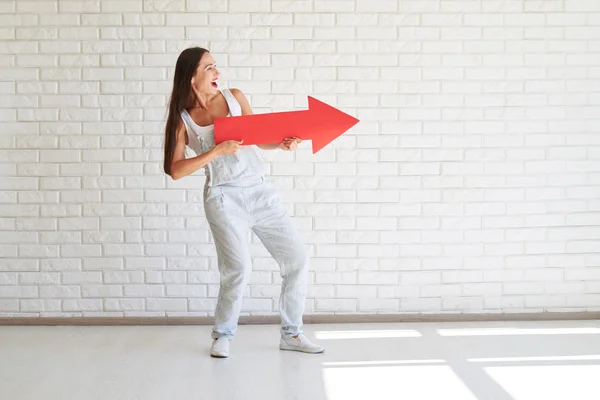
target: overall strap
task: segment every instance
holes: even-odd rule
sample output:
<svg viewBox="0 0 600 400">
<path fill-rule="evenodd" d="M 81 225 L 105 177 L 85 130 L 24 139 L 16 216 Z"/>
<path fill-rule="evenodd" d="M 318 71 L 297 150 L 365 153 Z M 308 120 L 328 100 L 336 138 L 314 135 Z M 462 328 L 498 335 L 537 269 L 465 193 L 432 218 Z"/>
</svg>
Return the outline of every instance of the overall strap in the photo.
<svg viewBox="0 0 600 400">
<path fill-rule="evenodd" d="M 194 121 L 191 118 L 191 117 L 187 111 L 187 110 L 184 109 L 181 113 L 181 117 L 188 130 L 189 130 L 189 128 L 192 124 L 190 123 Z"/>
<path fill-rule="evenodd" d="M 202 147 L 194 127 L 195 124 L 188 112 L 184 109 L 181 113 L 181 117 L 187 132 L 188 142 L 190 142 L 186 145 L 194 149 L 199 149 Z"/>
<path fill-rule="evenodd" d="M 227 102 L 230 112 L 231 116 L 241 116 L 242 114 L 241 106 L 235 97 L 231 92 L 229 89 L 223 89 L 222 92 Z"/>
</svg>

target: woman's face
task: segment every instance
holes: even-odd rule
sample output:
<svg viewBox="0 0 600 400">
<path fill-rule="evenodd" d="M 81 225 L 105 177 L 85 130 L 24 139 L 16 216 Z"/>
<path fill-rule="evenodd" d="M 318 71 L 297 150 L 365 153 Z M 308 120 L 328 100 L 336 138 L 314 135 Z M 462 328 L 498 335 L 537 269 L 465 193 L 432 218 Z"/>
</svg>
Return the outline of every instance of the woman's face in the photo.
<svg viewBox="0 0 600 400">
<path fill-rule="evenodd" d="M 206 94 L 214 94 L 218 93 L 218 83 L 217 83 L 220 73 L 217 68 L 213 57 L 209 52 L 205 52 L 201 58 L 200 62 L 192 79 L 192 83 L 198 92 Z"/>
</svg>

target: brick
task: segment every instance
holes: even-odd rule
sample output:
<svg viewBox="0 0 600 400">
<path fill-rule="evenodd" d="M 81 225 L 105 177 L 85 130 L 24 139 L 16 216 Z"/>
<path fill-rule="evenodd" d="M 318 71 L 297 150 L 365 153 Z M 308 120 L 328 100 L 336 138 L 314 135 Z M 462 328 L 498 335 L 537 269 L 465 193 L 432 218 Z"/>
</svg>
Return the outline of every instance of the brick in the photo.
<svg viewBox="0 0 600 400">
<path fill-rule="evenodd" d="M 163 298 L 148 298 L 146 301 L 146 309 L 150 311 L 158 311 L 156 310 L 165 311 L 187 311 L 187 299 L 181 299 L 175 298 L 171 299 Z"/>
<path fill-rule="evenodd" d="M 333 310 L 344 312 L 350 312 L 357 311 L 357 299 L 316 299 L 316 310 L 321 311 L 326 311 L 330 312 Z"/>
<path fill-rule="evenodd" d="M 131 311 L 136 310 L 143 311 L 145 308 L 145 303 L 144 299 L 107 299 L 104 303 L 104 309 L 108 311 Z"/>
<path fill-rule="evenodd" d="M 441 310 L 442 300 L 437 298 L 408 298 L 406 299 L 400 299 L 400 309 L 403 311 L 428 311 Z"/>
<path fill-rule="evenodd" d="M 62 310 L 66 312 L 73 311 L 102 311 L 103 307 L 102 306 L 102 299 L 68 299 L 63 301 Z"/>
<path fill-rule="evenodd" d="M 20 300 L 20 311 L 23 312 L 60 312 L 62 309 L 61 300 L 45 300 L 30 299 L 26 300 Z"/>
</svg>

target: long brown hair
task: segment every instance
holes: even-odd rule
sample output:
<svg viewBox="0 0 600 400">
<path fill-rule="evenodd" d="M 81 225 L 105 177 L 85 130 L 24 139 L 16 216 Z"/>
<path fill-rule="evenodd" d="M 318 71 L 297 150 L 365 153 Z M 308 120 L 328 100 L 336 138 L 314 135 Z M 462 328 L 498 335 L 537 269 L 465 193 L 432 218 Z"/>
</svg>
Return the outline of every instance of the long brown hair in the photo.
<svg viewBox="0 0 600 400">
<path fill-rule="evenodd" d="M 181 52 L 176 63 L 173 81 L 173 87 L 168 109 L 168 116 L 165 128 L 164 155 L 164 172 L 171 176 L 171 165 L 176 145 L 176 140 L 177 130 L 182 122 L 180 114 L 183 110 L 192 106 L 195 101 L 195 97 L 191 87 L 191 80 L 194 75 L 203 54 L 209 50 L 199 47 L 192 47 Z"/>
</svg>

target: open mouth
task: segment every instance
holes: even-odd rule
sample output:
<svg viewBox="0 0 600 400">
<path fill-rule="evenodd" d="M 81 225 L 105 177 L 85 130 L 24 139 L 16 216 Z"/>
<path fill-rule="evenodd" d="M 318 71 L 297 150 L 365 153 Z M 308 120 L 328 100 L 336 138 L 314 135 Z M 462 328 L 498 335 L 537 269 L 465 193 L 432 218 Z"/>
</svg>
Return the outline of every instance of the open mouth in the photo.
<svg viewBox="0 0 600 400">
<path fill-rule="evenodd" d="M 214 81 L 212 81 L 211 84 L 214 88 L 218 88 L 218 84 L 216 80 Z"/>
</svg>

